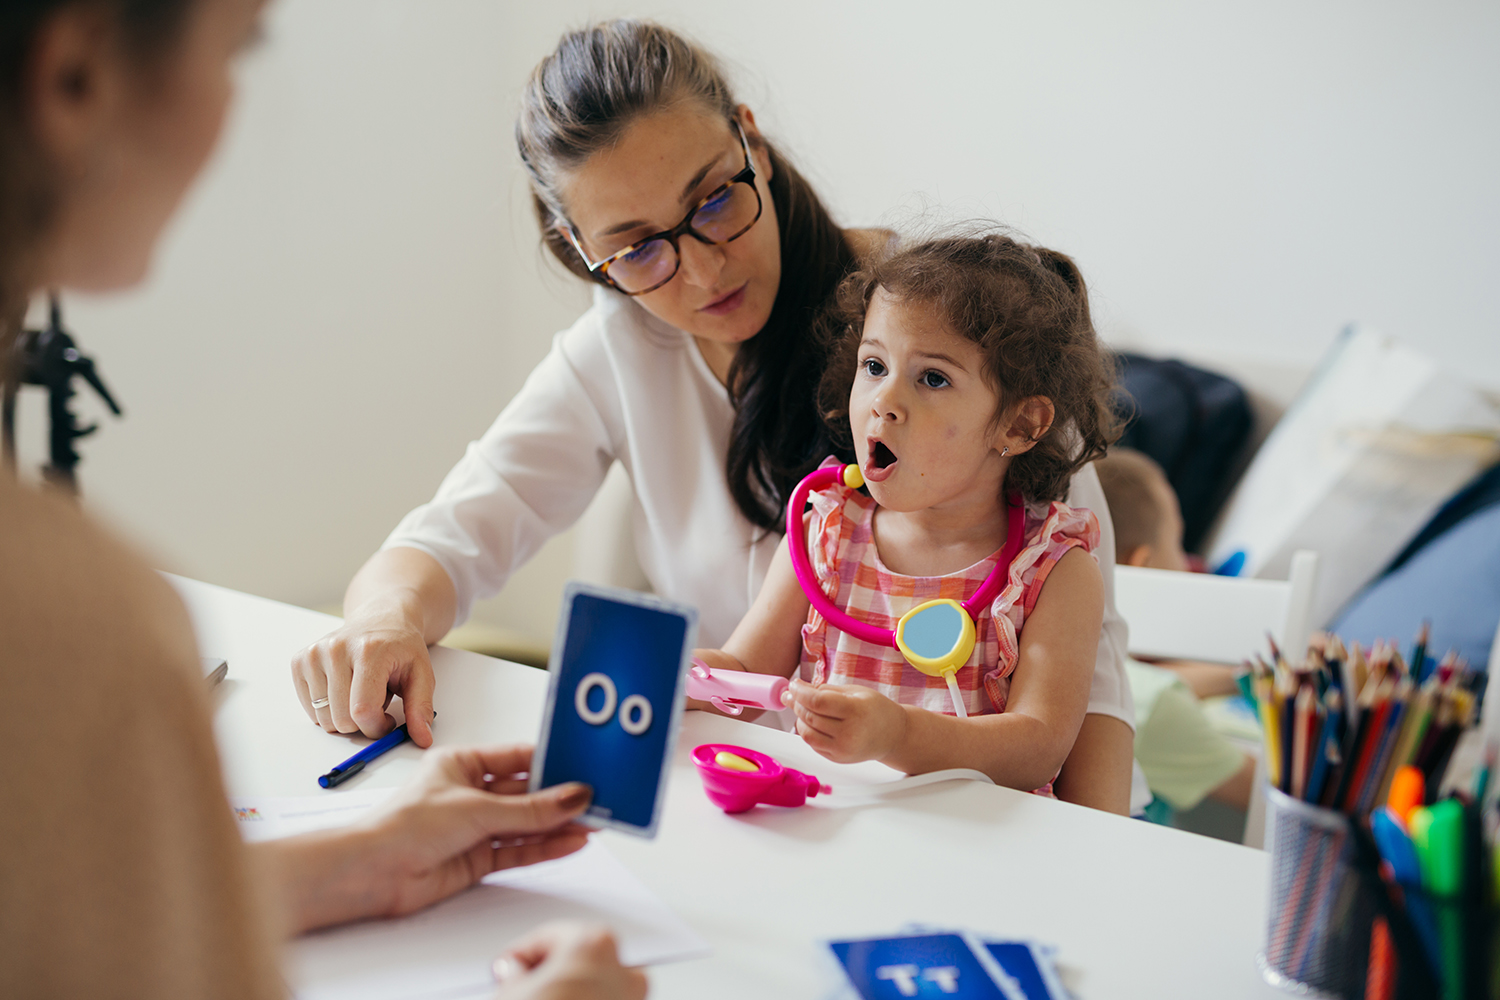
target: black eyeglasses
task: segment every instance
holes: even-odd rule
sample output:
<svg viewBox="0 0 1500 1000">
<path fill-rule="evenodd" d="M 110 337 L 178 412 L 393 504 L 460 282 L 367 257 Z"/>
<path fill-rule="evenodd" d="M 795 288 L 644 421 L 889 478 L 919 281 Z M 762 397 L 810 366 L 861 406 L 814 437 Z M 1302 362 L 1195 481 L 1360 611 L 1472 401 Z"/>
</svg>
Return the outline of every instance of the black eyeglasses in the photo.
<svg viewBox="0 0 1500 1000">
<path fill-rule="evenodd" d="M 572 225 L 566 227 L 567 235 L 591 274 L 627 295 L 641 295 L 661 287 L 675 277 L 681 262 L 679 239 L 686 234 L 707 245 L 725 244 L 739 238 L 757 222 L 763 210 L 761 196 L 754 182 L 756 175 L 745 135 L 739 123 L 735 121 L 745 158 L 743 170 L 702 199 L 678 225 L 634 243 L 598 262 L 590 261 Z"/>
</svg>

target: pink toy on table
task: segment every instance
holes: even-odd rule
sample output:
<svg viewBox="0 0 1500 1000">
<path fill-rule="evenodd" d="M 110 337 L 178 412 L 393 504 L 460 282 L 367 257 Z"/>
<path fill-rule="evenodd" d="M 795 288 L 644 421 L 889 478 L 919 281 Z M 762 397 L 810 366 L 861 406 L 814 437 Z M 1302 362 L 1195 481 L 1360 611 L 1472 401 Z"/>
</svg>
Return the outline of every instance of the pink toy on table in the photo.
<svg viewBox="0 0 1500 1000">
<path fill-rule="evenodd" d="M 760 804 L 801 807 L 809 798 L 832 791 L 816 777 L 784 766 L 770 756 L 744 747 L 720 744 L 704 744 L 693 749 L 692 756 L 709 799 L 727 813 L 745 812 Z"/>
<path fill-rule="evenodd" d="M 789 680 L 785 677 L 734 670 L 714 670 L 695 657 L 689 671 L 687 683 L 687 697 L 709 702 L 728 715 L 738 716 L 745 708 L 775 710 L 783 709 L 782 696 L 789 686 Z"/>
</svg>

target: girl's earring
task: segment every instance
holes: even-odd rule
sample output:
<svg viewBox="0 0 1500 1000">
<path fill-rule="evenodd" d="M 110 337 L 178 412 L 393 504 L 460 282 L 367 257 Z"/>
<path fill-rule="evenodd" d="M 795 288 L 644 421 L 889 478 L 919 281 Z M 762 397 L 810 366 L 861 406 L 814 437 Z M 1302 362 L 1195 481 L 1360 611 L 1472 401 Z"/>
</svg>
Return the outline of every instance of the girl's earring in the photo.
<svg viewBox="0 0 1500 1000">
<path fill-rule="evenodd" d="M 1009 452 L 1008 446 L 1005 446 L 1002 451 L 1002 458 L 1007 456 Z"/>
</svg>

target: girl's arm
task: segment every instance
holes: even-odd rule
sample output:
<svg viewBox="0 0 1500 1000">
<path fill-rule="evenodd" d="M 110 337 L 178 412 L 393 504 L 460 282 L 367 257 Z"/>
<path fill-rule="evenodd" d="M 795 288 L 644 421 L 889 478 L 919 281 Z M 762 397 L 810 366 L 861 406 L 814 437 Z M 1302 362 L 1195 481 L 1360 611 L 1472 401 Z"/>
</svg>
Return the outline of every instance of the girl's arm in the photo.
<svg viewBox="0 0 1500 1000">
<path fill-rule="evenodd" d="M 809 603 L 796 577 L 787 546 L 784 539 L 777 549 L 762 587 L 753 604 L 722 649 L 697 649 L 694 654 L 713 670 L 728 669 L 790 677 L 799 662 L 801 647 L 801 628 L 807 618 Z M 689 708 L 710 709 L 709 703 L 688 699 Z M 747 712 L 738 717 L 747 720 L 758 714 Z"/>
<path fill-rule="evenodd" d="M 1070 752 L 1087 708 L 1103 611 L 1102 582 L 1096 563 L 1085 550 L 1068 551 L 1047 576 L 1042 594 L 1022 630 L 1017 664 L 1005 713 L 962 719 L 896 703 L 868 688 L 853 686 L 812 686 L 793 681 L 799 733 L 820 753 L 839 762 L 874 759 L 909 774 L 963 766 L 983 771 L 999 784 L 1027 791 L 1050 782 Z"/>
</svg>

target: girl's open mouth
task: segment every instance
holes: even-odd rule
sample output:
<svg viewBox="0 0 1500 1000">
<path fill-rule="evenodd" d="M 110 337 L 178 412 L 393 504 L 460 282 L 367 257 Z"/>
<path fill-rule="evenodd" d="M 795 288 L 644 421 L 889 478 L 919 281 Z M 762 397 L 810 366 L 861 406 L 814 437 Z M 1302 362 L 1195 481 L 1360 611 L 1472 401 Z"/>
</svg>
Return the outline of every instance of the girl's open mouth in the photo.
<svg viewBox="0 0 1500 1000">
<path fill-rule="evenodd" d="M 893 472 L 899 458 L 894 453 L 884 442 L 877 440 L 871 440 L 864 474 L 866 479 L 877 482 L 887 479 Z"/>
</svg>

